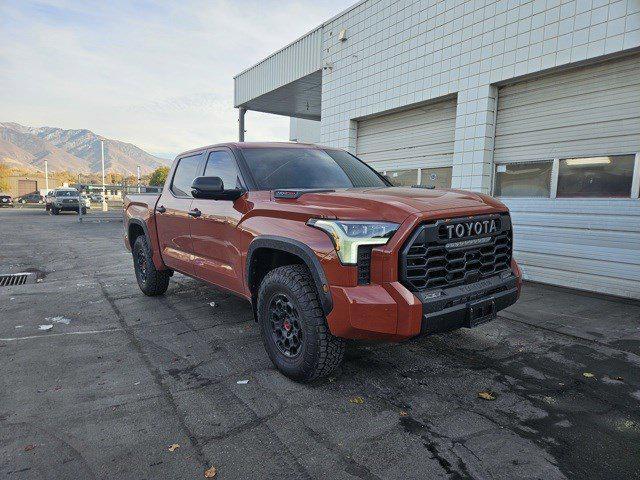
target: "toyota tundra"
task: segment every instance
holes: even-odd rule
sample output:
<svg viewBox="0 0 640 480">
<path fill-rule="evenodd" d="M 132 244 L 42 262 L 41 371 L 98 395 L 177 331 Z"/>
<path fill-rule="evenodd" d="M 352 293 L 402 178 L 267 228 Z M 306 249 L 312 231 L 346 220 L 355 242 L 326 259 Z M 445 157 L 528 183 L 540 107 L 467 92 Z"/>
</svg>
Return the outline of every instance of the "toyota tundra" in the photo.
<svg viewBox="0 0 640 480">
<path fill-rule="evenodd" d="M 307 381 L 329 374 L 341 363 L 347 339 L 399 341 L 419 335 L 475 327 L 495 318 L 497 312 L 514 303 L 520 295 L 521 273 L 512 256 L 512 225 L 507 207 L 488 195 L 459 190 L 393 186 L 386 178 L 345 150 L 310 145 L 282 143 L 230 143 L 199 148 L 177 155 L 161 195 L 133 194 L 125 198 L 125 245 L 132 253 L 137 282 L 144 295 L 164 295 L 174 270 L 228 291 L 250 301 L 267 353 L 277 369 L 294 380 Z"/>
</svg>

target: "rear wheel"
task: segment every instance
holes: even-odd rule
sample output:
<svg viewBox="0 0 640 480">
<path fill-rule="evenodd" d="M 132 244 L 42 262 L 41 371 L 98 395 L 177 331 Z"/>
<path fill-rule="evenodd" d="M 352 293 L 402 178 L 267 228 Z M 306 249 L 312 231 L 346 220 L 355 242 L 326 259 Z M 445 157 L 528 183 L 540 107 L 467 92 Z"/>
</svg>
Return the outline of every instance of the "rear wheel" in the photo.
<svg viewBox="0 0 640 480">
<path fill-rule="evenodd" d="M 82 215 L 86 215 L 87 211 L 86 207 L 83 207 L 81 210 Z"/>
<path fill-rule="evenodd" d="M 144 294 L 150 296 L 158 296 L 165 293 L 168 287 L 171 274 L 171 270 L 157 270 L 153 262 L 151 249 L 145 236 L 141 235 L 135 241 L 132 251 L 136 276 L 139 287 Z"/>
<path fill-rule="evenodd" d="M 257 301 L 257 310 L 264 345 L 270 358 L 276 367 L 286 376 L 296 381 L 311 381 L 330 374 L 340 365 L 344 355 L 345 341 L 331 334 L 322 311 L 313 280 L 307 267 L 302 265 L 290 265 L 277 268 L 267 274 L 260 285 Z"/>
<path fill-rule="evenodd" d="M 53 215 L 58 215 L 59 213 L 59 209 L 54 206 L 52 208 L 51 206 L 51 211 Z"/>
</svg>

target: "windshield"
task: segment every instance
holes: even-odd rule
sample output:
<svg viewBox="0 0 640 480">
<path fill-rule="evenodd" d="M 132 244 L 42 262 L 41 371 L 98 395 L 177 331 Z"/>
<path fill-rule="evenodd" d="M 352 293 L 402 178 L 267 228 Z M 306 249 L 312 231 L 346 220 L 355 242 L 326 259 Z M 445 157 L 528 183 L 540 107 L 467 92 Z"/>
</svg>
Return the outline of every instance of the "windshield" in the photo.
<svg viewBox="0 0 640 480">
<path fill-rule="evenodd" d="M 247 148 L 242 151 L 248 167 L 261 190 L 287 189 L 344 188 L 384 187 L 389 185 L 374 170 L 355 157 L 343 151 L 337 150 L 323 150 L 307 148 Z"/>
<path fill-rule="evenodd" d="M 78 195 L 79 194 L 75 191 L 57 191 L 55 195 L 58 197 L 77 197 Z"/>
</svg>

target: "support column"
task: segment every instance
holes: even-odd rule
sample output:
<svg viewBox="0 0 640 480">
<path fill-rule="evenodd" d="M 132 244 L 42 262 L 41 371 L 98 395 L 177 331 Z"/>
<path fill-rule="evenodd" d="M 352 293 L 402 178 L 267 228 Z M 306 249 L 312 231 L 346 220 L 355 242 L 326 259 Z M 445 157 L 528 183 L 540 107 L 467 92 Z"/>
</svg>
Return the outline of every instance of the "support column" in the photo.
<svg viewBox="0 0 640 480">
<path fill-rule="evenodd" d="M 493 173 L 493 154 L 495 135 L 495 124 L 497 104 L 497 87 L 490 85 L 483 85 L 458 92 L 452 180 L 452 187 L 476 191 L 483 193 L 491 193 L 491 188 Z"/>
<path fill-rule="evenodd" d="M 238 139 L 239 137 L 239 142 L 244 142 L 245 140 L 245 118 L 246 108 L 242 107 L 239 107 L 239 132 Z"/>
</svg>

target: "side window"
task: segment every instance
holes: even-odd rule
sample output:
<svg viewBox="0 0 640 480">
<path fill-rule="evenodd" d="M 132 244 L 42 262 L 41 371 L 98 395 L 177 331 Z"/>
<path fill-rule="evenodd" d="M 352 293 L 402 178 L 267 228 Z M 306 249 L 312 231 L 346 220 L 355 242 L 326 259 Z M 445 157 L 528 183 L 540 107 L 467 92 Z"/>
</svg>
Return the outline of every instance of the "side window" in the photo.
<svg viewBox="0 0 640 480">
<path fill-rule="evenodd" d="M 545 161 L 543 162 L 527 162 L 496 165 L 496 175 L 494 192 L 495 196 L 510 197 L 549 197 L 551 189 L 552 161 Z"/>
<path fill-rule="evenodd" d="M 416 185 L 418 182 L 418 169 L 393 170 L 388 170 L 387 175 L 393 185 L 399 187 L 406 186 L 408 187 Z"/>
<path fill-rule="evenodd" d="M 561 159 L 559 163 L 559 170 L 557 192 L 557 197 L 630 197 L 633 178 L 635 155 L 610 156 Z"/>
<path fill-rule="evenodd" d="M 436 188 L 451 188 L 452 172 L 452 167 L 438 167 L 434 168 L 421 168 L 421 179 L 420 186 L 432 186 Z"/>
<path fill-rule="evenodd" d="M 232 156 L 229 152 L 223 150 L 221 151 L 210 152 L 205 171 L 204 176 L 213 176 L 221 178 L 225 189 L 233 189 L 242 188 L 242 183 L 235 159 Z"/>
<path fill-rule="evenodd" d="M 198 154 L 180 159 L 174 174 L 171 186 L 171 191 L 177 196 L 186 196 L 191 197 L 191 186 L 194 179 L 198 176 L 200 172 L 199 168 L 202 155 Z"/>
</svg>

